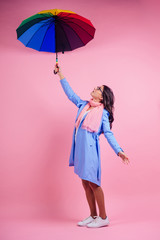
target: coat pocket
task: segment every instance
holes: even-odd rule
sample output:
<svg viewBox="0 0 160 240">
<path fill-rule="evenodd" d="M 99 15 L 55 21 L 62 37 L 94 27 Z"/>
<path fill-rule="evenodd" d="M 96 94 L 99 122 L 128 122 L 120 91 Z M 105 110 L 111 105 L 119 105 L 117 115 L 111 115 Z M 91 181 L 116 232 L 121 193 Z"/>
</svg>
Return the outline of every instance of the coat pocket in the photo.
<svg viewBox="0 0 160 240">
<path fill-rule="evenodd" d="M 96 145 L 96 137 L 93 132 L 92 134 L 91 132 L 90 137 L 90 146 L 92 147 Z"/>
</svg>

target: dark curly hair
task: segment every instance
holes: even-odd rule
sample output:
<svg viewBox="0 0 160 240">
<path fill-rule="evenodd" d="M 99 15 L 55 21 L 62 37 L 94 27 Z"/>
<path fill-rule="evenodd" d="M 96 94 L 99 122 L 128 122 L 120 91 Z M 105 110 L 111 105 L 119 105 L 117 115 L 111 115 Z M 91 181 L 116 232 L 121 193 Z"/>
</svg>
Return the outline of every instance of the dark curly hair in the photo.
<svg viewBox="0 0 160 240">
<path fill-rule="evenodd" d="M 115 97 L 113 93 L 112 89 L 105 85 L 103 85 L 104 87 L 102 95 L 103 96 L 103 100 L 101 100 L 101 103 L 105 104 L 104 105 L 104 109 L 105 109 L 110 113 L 109 118 L 110 125 L 110 129 L 112 129 L 112 123 L 114 120 L 114 118 L 113 114 L 114 108 Z"/>
</svg>

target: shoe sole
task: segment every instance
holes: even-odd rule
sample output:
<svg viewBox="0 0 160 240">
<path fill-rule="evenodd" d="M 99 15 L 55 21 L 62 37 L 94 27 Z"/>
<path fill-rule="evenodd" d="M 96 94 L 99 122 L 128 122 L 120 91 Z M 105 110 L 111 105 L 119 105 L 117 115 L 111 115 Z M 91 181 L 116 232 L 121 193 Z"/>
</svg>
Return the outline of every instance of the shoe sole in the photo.
<svg viewBox="0 0 160 240">
<path fill-rule="evenodd" d="M 87 228 L 97 228 L 106 227 L 110 225 L 108 224 L 105 225 L 96 227 L 87 226 L 86 224 Z"/>
<path fill-rule="evenodd" d="M 78 225 L 77 223 L 77 226 L 83 227 L 88 226 L 86 225 L 90 223 L 88 223 L 84 225 Z M 90 224 L 92 222 L 91 220 Z"/>
<path fill-rule="evenodd" d="M 88 225 L 87 224 L 91 223 L 94 219 L 90 222 L 89 222 L 84 225 L 78 225 L 78 224 L 77 222 L 77 226 L 83 227 Z"/>
</svg>

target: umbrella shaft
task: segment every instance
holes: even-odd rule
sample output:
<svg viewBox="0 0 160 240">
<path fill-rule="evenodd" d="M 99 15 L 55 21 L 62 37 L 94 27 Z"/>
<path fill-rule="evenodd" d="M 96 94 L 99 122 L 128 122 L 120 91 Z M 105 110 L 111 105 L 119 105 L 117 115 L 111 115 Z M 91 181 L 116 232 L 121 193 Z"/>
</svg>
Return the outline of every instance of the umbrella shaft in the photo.
<svg viewBox="0 0 160 240">
<path fill-rule="evenodd" d="M 56 65 L 58 65 L 58 53 L 56 51 Z"/>
</svg>

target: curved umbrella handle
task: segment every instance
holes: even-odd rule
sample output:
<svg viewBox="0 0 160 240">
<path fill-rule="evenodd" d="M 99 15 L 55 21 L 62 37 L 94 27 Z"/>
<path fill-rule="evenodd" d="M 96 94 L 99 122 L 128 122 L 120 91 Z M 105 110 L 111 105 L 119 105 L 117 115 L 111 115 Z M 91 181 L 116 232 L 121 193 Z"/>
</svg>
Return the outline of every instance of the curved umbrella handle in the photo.
<svg viewBox="0 0 160 240">
<path fill-rule="evenodd" d="M 54 74 L 57 74 L 59 72 L 58 61 L 58 53 L 56 51 L 56 65 L 58 69 L 58 71 L 57 73 L 54 69 Z"/>
<path fill-rule="evenodd" d="M 58 69 L 57 73 L 54 69 L 54 74 L 57 74 L 59 71 L 58 63 L 56 63 Z"/>
</svg>

